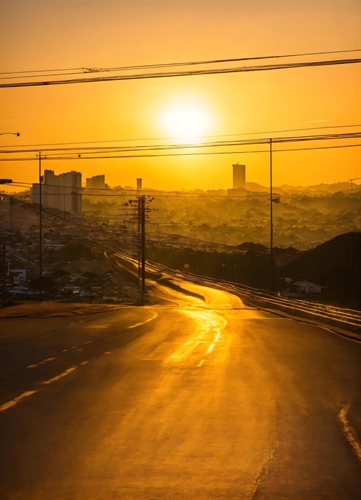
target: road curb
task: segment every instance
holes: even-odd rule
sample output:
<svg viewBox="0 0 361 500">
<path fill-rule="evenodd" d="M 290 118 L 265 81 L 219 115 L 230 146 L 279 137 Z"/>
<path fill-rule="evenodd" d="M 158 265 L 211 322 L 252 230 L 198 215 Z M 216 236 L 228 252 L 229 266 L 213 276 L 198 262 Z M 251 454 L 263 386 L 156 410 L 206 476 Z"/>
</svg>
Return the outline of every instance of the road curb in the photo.
<svg viewBox="0 0 361 500">
<path fill-rule="evenodd" d="M 348 414 L 350 406 L 351 405 L 347 405 L 340 410 L 338 417 L 342 430 L 347 440 L 351 446 L 355 454 L 361 463 L 361 444 L 357 433 L 353 426 L 350 423 L 348 419 Z"/>
</svg>

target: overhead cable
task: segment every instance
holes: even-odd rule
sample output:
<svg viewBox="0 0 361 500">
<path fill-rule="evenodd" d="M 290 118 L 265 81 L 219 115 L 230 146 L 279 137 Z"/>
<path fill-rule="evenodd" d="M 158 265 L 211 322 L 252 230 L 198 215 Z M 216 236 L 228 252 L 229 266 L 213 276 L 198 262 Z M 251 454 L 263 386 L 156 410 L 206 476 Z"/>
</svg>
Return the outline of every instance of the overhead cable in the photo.
<svg viewBox="0 0 361 500">
<path fill-rule="evenodd" d="M 25 78 L 29 75 L 34 75 L 34 77 L 47 76 L 59 76 L 73 74 L 96 73 L 120 71 L 139 70 L 187 66 L 204 65 L 225 63 L 246 61 L 272 59 L 301 57 L 319 55 L 324 55 L 346 53 L 360 52 L 361 49 L 352 49 L 350 50 L 327 51 L 317 52 L 300 53 L 276 55 L 259 56 L 236 58 L 232 58 L 194 61 L 158 63 L 138 65 L 111 67 L 106 68 L 102 67 L 85 67 L 69 68 L 51 69 L 33 70 L 19 71 L 1 72 L 0 74 L 0 79 L 19 78 Z M 13 75 L 9 77 L 3 77 L 2 75 Z"/>
<path fill-rule="evenodd" d="M 59 148 L 42 148 L 41 153 L 47 153 L 51 157 L 50 153 L 55 152 L 59 155 L 59 152 L 79 157 L 80 151 L 82 155 L 91 154 L 100 154 L 104 152 L 127 152 L 150 151 L 159 151 L 179 149 L 195 149 L 211 147 L 228 147 L 269 144 L 271 138 L 266 137 L 262 138 L 222 141 L 203 142 L 198 144 L 191 143 L 164 145 L 143 145 L 126 147 L 113 146 L 69 148 L 65 147 Z M 341 133 L 321 134 L 298 136 L 280 137 L 272 137 L 272 144 L 280 143 L 299 142 L 329 140 L 354 139 L 361 138 L 361 132 L 350 132 L 346 133 Z M 32 149 L 0 150 L 3 154 L 26 153 L 39 153 L 38 149 L 30 148 Z"/>
<path fill-rule="evenodd" d="M 262 150 L 224 151 L 216 151 L 208 152 L 204 151 L 200 152 L 180 153 L 139 154 L 129 155 L 110 155 L 88 156 L 81 156 L 77 158 L 73 158 L 65 156 L 57 156 L 43 157 L 42 160 L 54 161 L 59 160 L 88 160 L 111 159 L 153 158 L 170 157 L 218 155 L 265 153 L 269 154 L 269 149 L 264 149 Z M 355 147 L 360 147 L 361 143 L 356 144 L 325 146 L 320 146 L 304 148 L 273 149 L 273 153 L 299 151 L 334 149 L 348 148 Z M 17 157 L 13 158 L 6 158 L 0 159 L 0 162 L 21 161 L 38 161 L 38 158 L 30 157 Z"/>
<path fill-rule="evenodd" d="M 102 144 L 120 142 L 131 142 L 163 140 L 176 140 L 180 138 L 172 137 L 164 138 L 154 138 L 120 139 L 96 141 L 60 142 L 62 143 L 45 143 L 29 144 L 0 146 L 0 154 L 2 149 L 14 148 L 15 149 L 28 147 L 37 148 L 41 147 L 43 152 L 43 146 L 51 147 L 58 146 L 77 146 L 74 150 L 78 150 L 78 145 L 87 144 Z M 361 127 L 361 124 L 353 124 L 349 125 L 322 126 L 302 128 L 267 131 L 253 132 L 234 134 L 207 135 L 203 136 L 198 136 L 197 139 L 202 139 L 206 138 L 246 136 L 266 134 L 269 138 L 270 134 L 302 131 L 306 131 L 327 129 L 350 128 Z"/>
<path fill-rule="evenodd" d="M 301 68 L 310 67 L 318 67 L 340 65 L 361 63 L 361 58 L 355 58 L 353 59 L 342 59 L 332 60 L 314 61 L 295 63 L 289 63 L 269 65 L 235 67 L 212 69 L 180 71 L 153 73 L 142 73 L 126 75 L 104 76 L 100 76 L 89 78 L 66 79 L 60 80 L 49 80 L 5 83 L 0 83 L 0 88 L 32 87 L 37 86 L 45 86 L 69 84 L 90 83 L 110 81 L 135 80 L 178 77 L 210 75 L 217 74 L 227 74 L 245 72 L 264 71 Z"/>
</svg>

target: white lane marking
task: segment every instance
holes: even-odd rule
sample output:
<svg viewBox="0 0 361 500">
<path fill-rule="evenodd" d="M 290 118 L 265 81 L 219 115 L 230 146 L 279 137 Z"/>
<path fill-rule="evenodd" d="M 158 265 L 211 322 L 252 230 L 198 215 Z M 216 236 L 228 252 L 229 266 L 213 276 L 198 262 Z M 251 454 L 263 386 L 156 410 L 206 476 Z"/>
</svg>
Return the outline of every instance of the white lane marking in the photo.
<svg viewBox="0 0 361 500">
<path fill-rule="evenodd" d="M 218 332 L 214 340 L 214 342 L 217 342 L 220 336 L 220 332 Z"/>
<path fill-rule="evenodd" d="M 148 319 L 143 322 L 132 325 L 126 328 L 129 329 L 135 328 L 137 327 L 145 324 L 153 320 L 157 317 L 158 317 L 158 315 L 156 312 L 152 317 Z"/>
<path fill-rule="evenodd" d="M 67 352 L 68 350 L 69 349 L 66 349 L 62 350 L 62 352 Z"/>
<path fill-rule="evenodd" d="M 88 362 L 89 361 L 85 361 L 81 363 L 81 366 L 87 364 Z"/>
<path fill-rule="evenodd" d="M 75 345 L 70 348 L 74 349 L 78 346 Z"/>
<path fill-rule="evenodd" d="M 83 349 L 82 348 L 78 348 L 77 351 L 82 351 Z"/>
<path fill-rule="evenodd" d="M 197 367 L 201 367 L 204 362 L 204 360 L 201 360 L 197 365 Z"/>
<path fill-rule="evenodd" d="M 103 329 L 108 328 L 109 325 L 107 324 L 103 325 L 87 325 L 87 328 L 99 329 Z"/>
<path fill-rule="evenodd" d="M 6 403 L 1 406 L 0 407 L 0 411 L 4 411 L 13 406 L 14 406 L 23 399 L 37 392 L 38 391 L 28 391 L 15 398 L 13 400 Z"/>
<path fill-rule="evenodd" d="M 69 368 L 59 375 L 52 378 L 47 381 L 43 382 L 44 385 L 47 385 L 60 379 L 68 375 L 78 368 L 76 366 L 72 366 L 74 367 Z"/>
<path fill-rule="evenodd" d="M 349 405 L 340 410 L 338 417 L 342 429 L 347 440 L 353 449 L 353 450 L 360 461 L 361 461 L 361 445 L 358 439 L 357 433 L 353 427 L 348 421 L 347 417 L 347 413 L 349 408 Z"/>
<path fill-rule="evenodd" d="M 109 350 L 108 352 L 104 352 L 103 355 L 107 355 L 111 354 L 111 353 Z"/>
<path fill-rule="evenodd" d="M 92 340 L 85 342 L 85 344 L 89 344 L 95 342 Z"/>
<path fill-rule="evenodd" d="M 46 364 L 46 363 L 51 361 L 54 360 L 58 359 L 54 357 L 53 357 L 52 358 L 48 358 L 42 361 L 38 362 L 39 365 Z"/>
<path fill-rule="evenodd" d="M 184 344 L 187 346 L 190 345 L 194 342 L 192 341 L 190 341 Z"/>
<path fill-rule="evenodd" d="M 39 362 L 36 364 L 29 365 L 27 368 L 35 368 L 39 366 L 39 365 L 43 365 L 49 362 L 58 359 L 54 357 L 51 358 L 48 358 L 44 360 Z"/>
<path fill-rule="evenodd" d="M 215 345 L 216 344 L 211 344 L 206 353 L 206 355 L 210 353 L 213 349 Z"/>
</svg>

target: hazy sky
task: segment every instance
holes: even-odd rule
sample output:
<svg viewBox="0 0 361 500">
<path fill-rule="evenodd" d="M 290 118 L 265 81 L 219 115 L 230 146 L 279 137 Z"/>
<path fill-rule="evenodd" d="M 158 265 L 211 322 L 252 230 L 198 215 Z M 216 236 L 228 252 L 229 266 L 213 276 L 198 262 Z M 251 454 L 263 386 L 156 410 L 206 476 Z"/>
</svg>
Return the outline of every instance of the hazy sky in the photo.
<svg viewBox="0 0 361 500">
<path fill-rule="evenodd" d="M 256 72 L 22 88 L 1 89 L 1 132 L 20 131 L 21 137 L 2 135 L 1 146 L 106 141 L 123 141 L 138 145 L 174 143 L 184 136 L 203 136 L 204 142 L 248 137 L 240 134 L 262 133 L 258 137 L 352 131 L 360 129 L 331 129 L 280 133 L 276 131 L 318 127 L 332 127 L 361 124 L 361 64 Z M 344 50 L 361 48 L 361 1 L 270 0 L 256 1 L 177 1 L 173 0 L 149 1 L 1 0 L 1 73 L 74 68 L 106 68 L 123 66 Z M 267 185 L 269 181 L 269 158 L 267 153 L 242 153 L 247 148 L 237 148 L 235 153 L 194 156 L 121 159 L 44 160 L 43 167 L 54 170 L 56 174 L 72 170 L 82 171 L 83 178 L 103 173 L 109 185 L 135 185 L 135 178 L 142 177 L 144 186 L 174 189 L 183 188 L 214 189 L 232 187 L 232 162 L 247 164 L 247 180 Z M 361 176 L 361 147 L 338 149 L 275 153 L 273 160 L 275 184 L 303 185 L 344 181 Z M 33 152 L 34 162 L 1 162 L 1 177 L 24 182 L 37 182 L 37 158 Z M 330 56 L 302 57 L 299 61 L 352 57 L 360 57 L 360 52 Z M 313 147 L 320 144 L 308 143 L 289 147 Z M 260 61 L 238 65 L 266 64 Z"/>
</svg>

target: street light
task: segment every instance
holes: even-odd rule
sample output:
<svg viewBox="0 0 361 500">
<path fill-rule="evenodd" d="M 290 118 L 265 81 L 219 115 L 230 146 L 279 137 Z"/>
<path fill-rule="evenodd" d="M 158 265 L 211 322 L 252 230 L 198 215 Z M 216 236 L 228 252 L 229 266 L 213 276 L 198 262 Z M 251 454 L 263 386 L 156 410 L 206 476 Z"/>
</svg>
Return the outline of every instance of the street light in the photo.
<svg viewBox="0 0 361 500">
<path fill-rule="evenodd" d="M 20 133 L 18 132 L 4 132 L 0 133 L 0 135 L 15 135 L 19 137 L 20 135 Z"/>
</svg>

